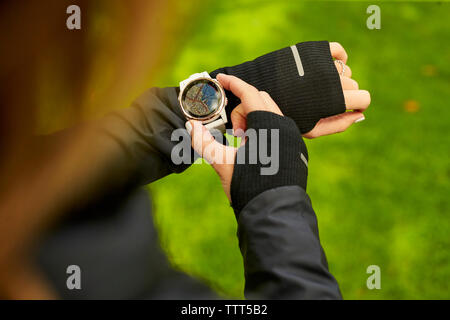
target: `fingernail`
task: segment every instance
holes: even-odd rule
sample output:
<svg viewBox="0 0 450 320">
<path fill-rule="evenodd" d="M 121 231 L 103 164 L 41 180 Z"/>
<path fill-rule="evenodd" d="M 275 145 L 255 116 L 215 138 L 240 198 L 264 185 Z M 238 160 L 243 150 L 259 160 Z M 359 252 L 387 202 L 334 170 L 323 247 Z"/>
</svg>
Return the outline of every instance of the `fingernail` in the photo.
<svg viewBox="0 0 450 320">
<path fill-rule="evenodd" d="M 192 126 L 190 122 L 189 121 L 185 123 L 186 130 L 188 131 L 189 135 L 191 135 L 192 130 Z"/>
<path fill-rule="evenodd" d="M 364 121 L 365 120 L 365 116 L 363 115 L 362 117 L 354 121 L 354 123 L 358 123 Z"/>
<path fill-rule="evenodd" d="M 240 129 L 234 130 L 233 128 L 233 135 L 236 137 L 242 138 L 244 136 L 244 132 L 243 130 L 239 128 Z"/>
</svg>

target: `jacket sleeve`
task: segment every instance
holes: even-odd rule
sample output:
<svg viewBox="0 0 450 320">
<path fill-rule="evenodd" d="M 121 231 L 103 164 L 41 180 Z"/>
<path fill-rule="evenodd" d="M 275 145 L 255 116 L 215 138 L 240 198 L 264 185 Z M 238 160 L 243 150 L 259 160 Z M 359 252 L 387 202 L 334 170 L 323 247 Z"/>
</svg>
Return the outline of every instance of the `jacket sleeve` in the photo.
<svg viewBox="0 0 450 320">
<path fill-rule="evenodd" d="M 300 186 L 284 186 L 265 191 L 251 200 L 241 212 L 238 221 L 238 233 L 240 248 L 243 255 L 246 281 L 245 290 L 245 298 L 256 299 L 342 299 L 337 282 L 328 269 L 327 261 L 319 239 L 317 221 L 308 196 Z"/>
<path fill-rule="evenodd" d="M 267 167 L 261 160 L 250 163 L 236 161 L 234 168 L 230 191 L 233 208 L 237 217 L 239 243 L 244 262 L 246 284 L 245 291 L 246 298 L 283 299 L 340 299 L 341 295 L 336 281 L 329 271 L 325 255 L 320 243 L 316 217 L 306 192 L 308 169 L 308 154 L 306 146 L 294 121 L 287 117 L 264 111 L 253 111 L 247 115 L 247 127 L 258 131 L 262 129 L 277 130 L 279 138 L 269 138 L 257 141 L 254 137 L 249 136 L 244 146 L 239 148 L 236 158 L 250 159 L 250 154 L 260 155 L 261 150 L 252 151 L 251 145 L 261 145 L 261 141 L 266 142 L 266 150 L 278 150 L 277 164 L 278 170 L 269 175 L 263 174 L 262 169 Z"/>
<path fill-rule="evenodd" d="M 171 160 L 171 153 L 174 146 L 179 143 L 181 139 L 191 139 L 188 134 L 183 135 L 186 121 L 182 114 L 177 102 L 178 88 L 172 87 L 168 88 L 152 88 L 148 90 L 135 100 L 130 107 L 111 112 L 101 118 L 45 136 L 37 137 L 37 146 L 42 151 L 60 150 L 67 145 L 80 145 L 78 153 L 76 148 L 71 148 L 72 158 L 82 158 L 91 163 L 90 167 L 98 167 L 97 175 L 109 180 L 108 188 L 120 188 L 131 185 L 142 185 L 150 183 L 174 172 L 181 172 L 189 167 L 189 163 L 174 164 Z M 182 135 L 172 140 L 172 133 L 179 128 Z M 194 152 L 189 149 L 191 157 Z M 106 176 L 101 174 L 106 170 Z M 79 180 L 83 180 L 80 175 Z"/>
<path fill-rule="evenodd" d="M 123 157 L 122 163 L 134 164 L 130 177 L 139 184 L 147 184 L 159 179 L 173 172 L 179 173 L 187 169 L 191 162 L 181 163 L 174 163 L 171 156 L 174 146 L 184 139 L 188 140 L 187 146 L 190 146 L 190 138 L 185 129 L 186 120 L 182 114 L 178 102 L 178 88 L 153 88 L 146 91 L 128 108 L 111 113 L 98 125 L 104 136 L 116 141 L 117 147 L 121 149 L 120 156 Z M 189 159 L 192 160 L 193 152 L 189 147 Z M 178 135 L 172 135 L 178 129 Z"/>
</svg>

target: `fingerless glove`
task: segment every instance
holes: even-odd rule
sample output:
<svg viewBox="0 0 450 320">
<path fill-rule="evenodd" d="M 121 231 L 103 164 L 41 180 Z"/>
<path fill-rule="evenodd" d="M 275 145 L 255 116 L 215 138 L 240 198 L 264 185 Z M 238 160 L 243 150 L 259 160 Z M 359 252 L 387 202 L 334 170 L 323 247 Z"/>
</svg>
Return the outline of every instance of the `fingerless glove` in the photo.
<svg viewBox="0 0 450 320">
<path fill-rule="evenodd" d="M 222 68 L 209 73 L 213 77 L 220 73 L 233 75 L 253 85 L 259 90 L 268 92 L 284 114 L 294 120 L 301 133 L 306 133 L 313 129 L 316 124 L 320 119 L 345 112 L 345 102 L 339 76 L 331 55 L 328 41 L 301 42 L 294 46 L 285 48 L 262 56 L 254 60 L 235 66 Z M 228 104 L 226 109 L 229 117 L 235 106 L 239 104 L 239 99 L 227 90 Z M 231 127 L 231 123 L 226 124 Z"/>
<path fill-rule="evenodd" d="M 263 111 L 255 111 L 247 114 L 247 128 L 256 130 L 256 132 L 261 133 L 260 129 L 268 129 L 267 134 L 267 147 L 266 149 L 269 154 L 273 146 L 278 149 L 278 166 L 276 174 L 263 175 L 261 169 L 269 166 L 263 164 L 260 154 L 261 141 L 251 141 L 252 137 L 250 134 L 249 139 L 243 147 L 239 148 L 237 153 L 231 185 L 231 199 L 233 208 L 237 217 L 241 211 L 251 199 L 263 192 L 270 189 L 283 186 L 293 185 L 297 185 L 306 190 L 307 178 L 307 167 L 308 155 L 306 146 L 298 129 L 294 121 L 287 117 L 280 116 L 274 113 Z M 278 141 L 272 140 L 271 130 L 278 129 L 279 131 Z M 257 159 L 256 164 L 251 164 L 249 159 Z M 262 143 L 265 143 L 264 139 L 258 134 L 257 139 L 263 139 Z M 269 156 L 273 158 L 274 154 Z"/>
</svg>

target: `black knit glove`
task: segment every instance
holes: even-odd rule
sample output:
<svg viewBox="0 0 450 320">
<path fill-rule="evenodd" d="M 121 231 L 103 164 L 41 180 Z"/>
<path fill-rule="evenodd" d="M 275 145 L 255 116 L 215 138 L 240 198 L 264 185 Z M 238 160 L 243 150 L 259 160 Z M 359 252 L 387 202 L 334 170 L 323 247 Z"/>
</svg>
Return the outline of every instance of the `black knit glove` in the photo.
<svg viewBox="0 0 450 320">
<path fill-rule="evenodd" d="M 283 114 L 293 119 L 302 133 L 310 132 L 320 119 L 345 112 L 345 102 L 339 76 L 332 58 L 328 41 L 302 42 L 295 46 L 304 72 L 303 76 L 300 76 L 293 49 L 289 47 L 267 54 L 256 59 L 233 67 L 225 67 L 214 71 L 209 74 L 214 78 L 219 72 L 235 76 L 254 86 L 259 90 L 268 92 L 280 108 Z M 226 109 L 229 117 L 232 111 L 239 103 L 239 99 L 228 91 L 227 95 L 229 103 Z M 230 128 L 231 123 L 227 123 Z"/>
<path fill-rule="evenodd" d="M 261 169 L 268 166 L 262 164 L 259 155 L 259 140 L 256 148 L 248 147 L 251 143 L 250 140 L 242 147 L 237 152 L 230 190 L 232 205 L 237 217 L 248 202 L 261 193 L 267 190 L 278 187 L 292 185 L 297 185 L 306 190 L 308 169 L 307 168 L 308 155 L 306 146 L 298 129 L 295 123 L 292 119 L 278 115 L 274 113 L 263 111 L 255 111 L 247 114 L 247 128 L 256 130 L 265 129 L 269 129 L 267 135 L 268 141 L 266 150 L 270 151 L 273 144 L 277 144 L 279 157 L 278 166 L 278 171 L 272 175 L 262 175 Z M 279 141 L 271 141 L 270 129 L 279 129 Z M 256 164 L 250 164 L 248 159 L 257 159 Z M 245 159 L 245 162 L 238 159 Z"/>
</svg>

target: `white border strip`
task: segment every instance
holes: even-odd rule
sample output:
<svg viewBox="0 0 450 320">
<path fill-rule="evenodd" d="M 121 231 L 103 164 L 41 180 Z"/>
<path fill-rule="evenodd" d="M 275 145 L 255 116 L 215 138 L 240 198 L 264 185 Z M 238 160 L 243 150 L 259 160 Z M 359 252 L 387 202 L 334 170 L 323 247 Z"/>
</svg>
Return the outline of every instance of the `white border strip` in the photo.
<svg viewBox="0 0 450 320">
<path fill-rule="evenodd" d="M 302 161 L 303 161 L 306 166 L 307 168 L 308 166 L 308 162 L 304 154 L 302 152 L 300 156 L 300 157 Z"/>
<path fill-rule="evenodd" d="M 299 49 L 295 46 L 297 45 L 293 45 L 292 47 L 291 45 L 291 49 L 293 53 L 293 54 L 296 64 L 298 72 L 301 77 L 304 76 L 304 71 L 303 67 L 298 50 Z"/>
</svg>

